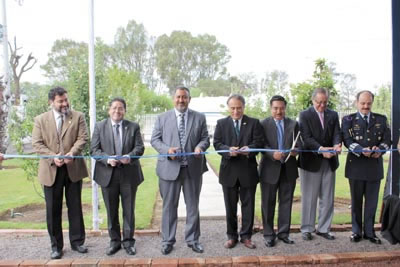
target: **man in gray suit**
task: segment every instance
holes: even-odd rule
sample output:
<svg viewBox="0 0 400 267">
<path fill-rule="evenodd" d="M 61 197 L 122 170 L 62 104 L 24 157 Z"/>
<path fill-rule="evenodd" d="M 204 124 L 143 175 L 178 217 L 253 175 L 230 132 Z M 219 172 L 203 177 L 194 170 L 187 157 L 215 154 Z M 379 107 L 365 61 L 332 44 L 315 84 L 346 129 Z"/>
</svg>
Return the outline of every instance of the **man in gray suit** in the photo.
<svg viewBox="0 0 400 267">
<path fill-rule="evenodd" d="M 294 242 L 289 236 L 291 221 L 291 217 L 293 196 L 298 176 L 298 171 L 296 158 L 297 152 L 291 150 L 290 156 L 282 151 L 293 147 L 293 143 L 299 131 L 299 125 L 295 120 L 285 117 L 286 105 L 287 103 L 284 97 L 277 95 L 271 98 L 270 102 L 271 116 L 261 122 L 264 133 L 264 148 L 269 149 L 275 149 L 280 151 L 270 151 L 263 153 L 260 165 L 260 175 L 262 198 L 262 213 L 264 237 L 266 246 L 271 247 L 275 246 L 276 234 L 274 230 L 274 222 L 275 208 L 277 200 L 277 192 L 279 201 L 278 222 L 278 231 L 277 238 L 287 244 L 294 244 Z"/>
<path fill-rule="evenodd" d="M 162 233 L 162 254 L 166 255 L 171 252 L 176 241 L 175 237 L 177 225 L 177 210 L 181 188 L 182 188 L 186 205 L 186 215 L 185 240 L 187 244 L 194 252 L 203 253 L 203 248 L 199 242 L 200 230 L 199 203 L 199 199 L 202 183 L 202 174 L 207 170 L 206 161 L 204 155 L 199 153 L 206 151 L 209 146 L 209 140 L 205 116 L 195 111 L 188 109 L 191 97 L 189 89 L 185 87 L 181 86 L 176 88 L 173 99 L 175 108 L 159 115 L 155 123 L 150 144 L 161 154 L 173 154 L 167 157 L 162 156 L 158 159 L 156 171 L 159 178 L 159 187 L 161 196 L 163 200 L 162 225 L 161 227 Z M 175 154 L 180 152 L 193 152 L 197 155 L 191 156 L 176 156 Z"/>
<path fill-rule="evenodd" d="M 111 239 L 110 246 L 107 250 L 106 255 L 114 255 L 121 247 L 121 243 L 128 255 L 135 255 L 136 253 L 134 234 L 135 224 L 135 203 L 137 188 L 143 180 L 143 176 L 139 160 L 140 159 L 131 157 L 144 155 L 144 147 L 139 126 L 137 123 L 123 119 L 126 109 L 126 104 L 123 98 L 115 98 L 111 100 L 109 110 L 109 118 L 97 123 L 93 133 L 91 147 L 91 155 L 97 156 L 94 174 L 94 180 L 101 186 L 103 197 L 107 211 L 109 235 Z M 119 204 L 121 196 L 123 215 L 123 225 L 122 242 L 119 218 Z M 113 159 L 109 156 L 118 156 Z"/>
</svg>

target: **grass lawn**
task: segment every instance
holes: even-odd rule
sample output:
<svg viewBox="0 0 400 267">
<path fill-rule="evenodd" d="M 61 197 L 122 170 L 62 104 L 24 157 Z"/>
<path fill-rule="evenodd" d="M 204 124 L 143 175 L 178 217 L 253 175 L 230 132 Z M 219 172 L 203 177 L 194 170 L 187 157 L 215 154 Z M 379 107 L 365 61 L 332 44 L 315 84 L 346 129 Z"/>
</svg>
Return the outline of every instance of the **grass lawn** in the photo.
<svg viewBox="0 0 400 267">
<path fill-rule="evenodd" d="M 29 205 L 44 204 L 43 194 L 41 186 L 37 181 L 28 181 L 25 176 L 24 171 L 20 168 L 22 159 L 12 159 L 2 162 L 6 169 L 0 171 L 0 189 L 0 215 L 9 214 L 8 210 Z M 154 206 L 158 189 L 158 179 L 155 173 L 156 158 L 141 159 L 141 163 L 145 179 L 138 189 L 136 199 L 136 229 L 142 229 L 150 227 Z M 86 228 L 92 228 L 92 207 L 91 209 L 92 197 L 91 182 L 85 178 L 82 194 L 82 200 L 84 207 L 84 219 Z M 19 228 L 46 229 L 45 222 L 36 223 L 27 221 L 23 222 L 17 222 L 0 220 L 0 228 Z M 101 221 L 100 228 L 107 229 L 107 219 L 106 212 L 101 192 L 100 186 L 98 191 L 99 199 L 99 216 Z M 156 154 L 155 150 L 150 147 L 146 147 L 145 154 Z M 67 229 L 68 225 L 67 218 L 63 218 L 63 228 Z M 64 204 L 63 210 L 67 210 Z M 123 212 L 120 207 L 120 214 Z M 12 166 L 14 168 L 6 168 Z M 37 189 L 38 193 L 34 190 Z"/>
<path fill-rule="evenodd" d="M 345 153 L 339 156 L 340 165 L 336 173 L 336 179 L 335 198 L 338 199 L 339 198 L 350 203 L 350 191 L 349 186 L 348 179 L 344 177 L 344 172 L 346 157 Z M 348 212 L 340 213 L 335 213 L 333 220 L 333 224 L 338 224 L 351 223 L 351 218 L 350 209 L 348 209 Z M 219 170 L 221 156 L 215 153 L 207 155 L 207 159 L 212 166 L 213 166 L 215 170 Z M 259 185 L 256 194 L 256 209 L 255 213 L 258 220 L 262 222 L 261 213 L 261 193 Z M 295 205 L 300 208 L 294 208 L 292 212 L 292 224 L 301 224 L 301 205 Z M 383 179 L 381 183 L 377 214 L 376 215 L 376 222 L 378 222 L 382 203 L 383 193 L 386 179 L 385 179 Z M 301 197 L 300 185 L 300 181 L 298 178 L 295 193 L 295 197 Z M 386 178 L 386 175 L 389 155 L 385 155 L 385 165 L 384 163 L 385 171 L 385 178 Z M 275 224 L 277 219 L 277 212 L 275 218 Z M 208 150 L 213 152 L 213 147 Z"/>
</svg>

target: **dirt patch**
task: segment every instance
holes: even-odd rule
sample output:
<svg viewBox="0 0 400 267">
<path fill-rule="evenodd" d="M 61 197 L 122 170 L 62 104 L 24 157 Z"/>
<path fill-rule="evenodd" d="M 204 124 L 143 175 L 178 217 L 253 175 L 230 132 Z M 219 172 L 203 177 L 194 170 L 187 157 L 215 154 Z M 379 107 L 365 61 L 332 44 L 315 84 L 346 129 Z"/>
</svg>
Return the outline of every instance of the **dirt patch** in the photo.
<svg viewBox="0 0 400 267">
<path fill-rule="evenodd" d="M 47 222 L 46 221 L 46 211 L 44 203 L 30 204 L 16 208 L 5 211 L 0 214 L 0 221 L 19 222 L 43 223 Z M 83 204 L 82 207 L 84 215 L 87 212 L 91 212 L 92 207 L 88 204 Z M 64 202 L 63 208 L 63 212 L 62 216 L 64 222 L 68 220 L 67 209 Z"/>
</svg>

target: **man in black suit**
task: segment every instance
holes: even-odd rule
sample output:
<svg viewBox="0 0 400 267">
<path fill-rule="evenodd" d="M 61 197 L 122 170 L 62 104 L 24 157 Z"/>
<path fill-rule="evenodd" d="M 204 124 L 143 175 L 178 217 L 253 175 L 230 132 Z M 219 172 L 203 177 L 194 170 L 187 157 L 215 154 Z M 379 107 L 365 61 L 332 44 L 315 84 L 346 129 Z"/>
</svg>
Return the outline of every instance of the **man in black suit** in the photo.
<svg viewBox="0 0 400 267">
<path fill-rule="evenodd" d="M 251 241 L 254 219 L 255 196 L 256 188 L 259 178 L 257 170 L 256 152 L 248 152 L 247 149 L 252 148 L 260 148 L 263 144 L 262 128 L 258 120 L 244 115 L 245 104 L 245 100 L 242 95 L 233 94 L 228 99 L 227 104 L 231 115 L 225 118 L 218 120 L 214 135 L 214 146 L 216 150 L 229 150 L 230 152 L 219 154 L 222 156 L 219 174 L 219 180 L 223 189 L 226 213 L 227 231 L 228 241 L 223 245 L 227 248 L 233 248 L 237 243 L 240 234 L 240 242 L 244 244 L 247 248 L 253 249 L 257 246 Z M 239 198 L 241 202 L 242 220 L 242 228 L 238 235 L 238 228 L 237 207 Z"/>
<path fill-rule="evenodd" d="M 114 255 L 121 247 L 121 243 L 128 255 L 135 255 L 136 253 L 134 234 L 135 226 L 135 203 L 137 188 L 143 180 L 143 176 L 140 164 L 139 159 L 130 157 L 143 155 L 144 151 L 144 146 L 141 135 L 139 126 L 137 123 L 122 119 L 126 111 L 126 103 L 124 99 L 120 98 L 115 98 L 111 100 L 109 107 L 109 118 L 97 123 L 93 133 L 91 147 L 91 155 L 97 156 L 94 174 L 94 180 L 101 186 L 103 197 L 107 211 L 109 235 L 111 239 L 110 246 L 105 253 L 108 255 Z M 119 206 L 120 196 L 121 198 L 123 213 L 123 234 L 121 242 L 121 235 L 119 219 Z M 110 156 L 117 156 L 111 159 Z"/>
<path fill-rule="evenodd" d="M 313 106 L 301 112 L 299 123 L 302 139 L 304 143 L 302 149 L 305 150 L 313 150 L 313 152 L 304 152 L 300 153 L 299 160 L 302 200 L 301 232 L 304 240 L 310 240 L 313 238 L 311 233 L 316 230 L 316 234 L 330 240 L 336 239 L 330 232 L 331 223 L 333 218 L 334 206 L 335 172 L 339 165 L 337 154 L 341 152 L 341 136 L 338 116 L 337 112 L 327 109 L 329 96 L 327 90 L 323 88 L 316 88 L 312 95 L 312 100 Z M 315 229 L 316 210 L 318 201 L 319 210 L 318 213 L 318 229 Z"/>
<path fill-rule="evenodd" d="M 342 132 L 344 144 L 349 150 L 347 157 L 345 171 L 345 175 L 349 180 L 352 204 L 352 234 L 350 238 L 351 242 L 358 242 L 361 240 L 362 232 L 364 232 L 364 238 L 376 244 L 381 244 L 381 240 L 375 235 L 374 226 L 380 186 L 381 180 L 384 177 L 383 168 L 382 150 L 389 150 L 391 143 L 391 133 L 387 123 L 386 116 L 371 112 L 374 96 L 370 91 L 360 91 L 356 97 L 356 103 L 358 111 L 342 118 Z M 364 206 L 364 228 L 362 223 L 363 207 L 363 199 L 365 199 Z"/>
<path fill-rule="evenodd" d="M 284 97 L 278 95 L 271 98 L 270 103 L 271 116 L 261 122 L 264 132 L 264 148 L 269 149 L 274 149 L 277 151 L 270 151 L 263 153 L 260 165 L 260 175 L 262 198 L 262 213 L 264 237 L 266 247 L 273 247 L 275 244 L 276 234 L 274 230 L 274 222 L 275 208 L 277 193 L 279 190 L 278 234 L 278 238 L 287 244 L 294 244 L 294 242 L 289 236 L 291 221 L 291 215 L 293 196 L 298 176 L 298 171 L 296 158 L 297 152 L 291 150 L 290 155 L 282 151 L 291 149 L 299 131 L 299 126 L 297 122 L 289 118 L 285 117 L 286 105 L 287 103 Z"/>
</svg>

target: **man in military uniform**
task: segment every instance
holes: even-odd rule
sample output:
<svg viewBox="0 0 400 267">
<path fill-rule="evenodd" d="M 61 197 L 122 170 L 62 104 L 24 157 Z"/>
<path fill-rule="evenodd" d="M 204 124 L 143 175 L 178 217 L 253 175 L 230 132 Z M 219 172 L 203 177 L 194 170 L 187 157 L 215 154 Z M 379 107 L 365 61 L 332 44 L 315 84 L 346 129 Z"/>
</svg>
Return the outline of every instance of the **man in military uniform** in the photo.
<svg viewBox="0 0 400 267">
<path fill-rule="evenodd" d="M 377 207 L 380 184 L 381 180 L 384 176 L 382 155 L 390 148 L 391 140 L 391 134 L 387 124 L 387 118 L 383 115 L 377 114 L 371 112 L 374 96 L 371 91 L 360 91 L 356 97 L 356 103 L 358 112 L 343 117 L 342 124 L 342 131 L 344 144 L 349 150 L 346 163 L 345 172 L 345 177 L 349 179 L 351 194 L 352 234 L 350 238 L 350 242 L 360 242 L 363 233 L 363 237 L 373 243 L 377 244 L 381 244 L 381 240 L 375 235 L 374 228 L 375 216 Z M 363 197 L 365 199 L 364 208 L 364 228 L 362 222 Z"/>
</svg>

